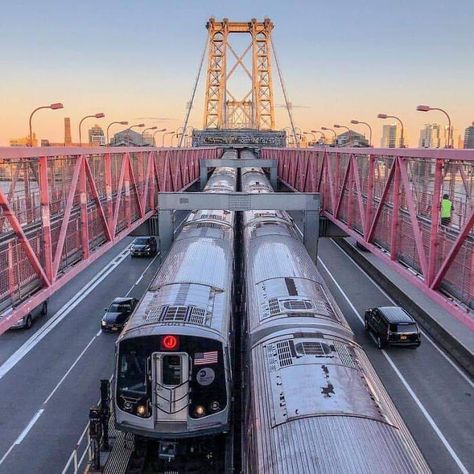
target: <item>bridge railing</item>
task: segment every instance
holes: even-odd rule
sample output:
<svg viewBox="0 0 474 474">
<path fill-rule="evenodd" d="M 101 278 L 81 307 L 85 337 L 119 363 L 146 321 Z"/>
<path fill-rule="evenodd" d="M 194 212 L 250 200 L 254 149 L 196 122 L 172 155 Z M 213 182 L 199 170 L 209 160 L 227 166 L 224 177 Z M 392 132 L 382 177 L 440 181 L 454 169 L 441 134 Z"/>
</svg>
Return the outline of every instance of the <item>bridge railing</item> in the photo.
<svg viewBox="0 0 474 474">
<path fill-rule="evenodd" d="M 221 155 L 218 148 L 158 149 L 153 147 L 125 148 L 100 147 L 96 148 L 13 148 L 0 148 L 0 334 L 28 313 L 83 269 L 154 214 L 156 207 L 157 191 L 178 191 L 199 178 L 199 160 L 214 159 Z"/>
<path fill-rule="evenodd" d="M 474 329 L 474 190 L 474 150 L 339 148 L 324 147 L 315 149 L 262 149 L 261 158 L 278 160 L 278 175 L 281 180 L 299 191 L 321 192 L 323 214 L 366 247 L 382 258 L 461 320 Z M 443 194 L 448 194 L 455 207 L 449 225 L 441 225 L 440 204 Z"/>
</svg>

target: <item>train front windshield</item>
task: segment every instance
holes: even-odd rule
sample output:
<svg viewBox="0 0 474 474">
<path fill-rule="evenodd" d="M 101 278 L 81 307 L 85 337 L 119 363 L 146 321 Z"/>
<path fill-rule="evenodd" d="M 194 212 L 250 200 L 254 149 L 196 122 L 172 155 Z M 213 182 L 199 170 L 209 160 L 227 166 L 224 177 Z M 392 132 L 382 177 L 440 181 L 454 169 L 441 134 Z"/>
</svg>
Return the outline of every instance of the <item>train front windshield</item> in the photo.
<svg viewBox="0 0 474 474">
<path fill-rule="evenodd" d="M 189 413 L 191 417 L 195 417 L 196 407 L 205 408 L 205 414 L 211 414 L 222 410 L 227 406 L 226 363 L 221 343 L 215 340 L 190 336 L 175 336 L 178 345 L 168 351 L 162 340 L 168 336 L 157 335 L 132 338 L 121 341 L 119 345 L 116 376 L 116 401 L 120 409 L 135 414 L 137 405 L 153 403 L 154 397 L 153 385 L 156 391 L 161 385 L 168 388 L 179 387 L 184 383 L 188 381 L 191 398 L 189 406 Z M 160 369 L 154 374 L 153 354 L 160 356 Z M 146 413 L 151 416 L 151 411 Z"/>
</svg>

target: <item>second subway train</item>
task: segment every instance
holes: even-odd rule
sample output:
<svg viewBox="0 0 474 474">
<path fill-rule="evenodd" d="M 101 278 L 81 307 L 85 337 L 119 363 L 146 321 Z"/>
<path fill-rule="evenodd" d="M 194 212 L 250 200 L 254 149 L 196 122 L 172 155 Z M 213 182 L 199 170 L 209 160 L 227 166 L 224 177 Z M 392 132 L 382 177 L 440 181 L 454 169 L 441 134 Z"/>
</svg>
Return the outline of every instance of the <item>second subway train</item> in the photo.
<svg viewBox="0 0 474 474">
<path fill-rule="evenodd" d="M 277 211 L 252 211 L 243 214 L 243 230 L 245 333 L 245 386 L 242 454 L 243 472 L 250 473 L 384 472 L 389 473 L 430 472 L 423 457 L 363 351 L 355 342 L 353 334 L 305 249 L 288 213 Z M 172 440 L 187 438 L 186 447 L 205 445 L 207 436 L 229 431 L 232 382 L 232 325 L 242 321 L 232 322 L 232 285 L 235 227 L 234 213 L 227 211 L 198 211 L 191 213 L 161 268 L 118 341 L 115 381 L 115 415 L 118 428 L 146 438 Z M 205 192 L 230 192 L 236 190 L 237 176 L 234 168 L 218 168 L 208 182 Z M 241 178 L 242 192 L 273 192 L 265 175 L 260 168 L 243 168 Z M 255 158 L 252 153 L 243 150 L 240 158 Z M 236 151 L 228 151 L 224 157 L 236 157 Z"/>
</svg>

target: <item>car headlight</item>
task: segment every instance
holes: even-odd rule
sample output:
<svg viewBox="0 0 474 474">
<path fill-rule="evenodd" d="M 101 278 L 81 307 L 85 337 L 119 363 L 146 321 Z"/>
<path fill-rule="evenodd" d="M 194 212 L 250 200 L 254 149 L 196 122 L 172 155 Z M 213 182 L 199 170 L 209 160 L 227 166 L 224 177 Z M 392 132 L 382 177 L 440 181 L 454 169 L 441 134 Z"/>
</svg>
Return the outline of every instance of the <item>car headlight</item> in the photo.
<svg viewBox="0 0 474 474">
<path fill-rule="evenodd" d="M 205 408 L 201 405 L 197 405 L 194 410 L 194 415 L 197 417 L 201 417 L 206 415 Z"/>
<path fill-rule="evenodd" d="M 102 326 L 106 326 L 106 322 L 103 320 L 102 319 L 101 324 Z"/>
</svg>

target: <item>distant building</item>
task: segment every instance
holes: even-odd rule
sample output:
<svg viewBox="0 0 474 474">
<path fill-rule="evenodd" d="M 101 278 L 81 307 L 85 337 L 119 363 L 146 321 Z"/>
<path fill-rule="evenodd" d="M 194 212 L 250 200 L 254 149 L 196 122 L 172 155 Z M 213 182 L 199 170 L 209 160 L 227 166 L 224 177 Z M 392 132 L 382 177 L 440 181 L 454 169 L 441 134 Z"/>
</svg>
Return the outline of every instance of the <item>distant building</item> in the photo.
<svg viewBox="0 0 474 474">
<path fill-rule="evenodd" d="M 439 124 L 434 123 L 432 124 L 425 124 L 424 129 L 420 130 L 419 147 L 422 148 L 441 148 L 441 129 Z"/>
<path fill-rule="evenodd" d="M 143 138 L 143 144 L 148 146 L 152 146 L 154 145 L 153 140 L 153 135 L 149 133 L 144 133 Z"/>
<path fill-rule="evenodd" d="M 369 143 L 365 136 L 359 133 L 352 130 L 350 130 L 340 134 L 336 138 L 336 146 L 343 147 L 368 147 Z"/>
<path fill-rule="evenodd" d="M 397 125 L 383 125 L 383 132 L 381 142 L 381 148 L 395 148 L 399 146 L 399 143 L 397 129 Z"/>
<path fill-rule="evenodd" d="M 103 129 L 98 125 L 96 124 L 88 131 L 89 141 L 89 145 L 94 146 L 100 146 L 105 145 L 105 137 Z"/>
<path fill-rule="evenodd" d="M 474 147 L 474 122 L 472 122 L 471 126 L 470 126 L 465 129 L 464 140 L 464 149 L 473 149 Z"/>
<path fill-rule="evenodd" d="M 29 140 L 30 140 L 29 136 L 25 136 L 25 137 L 11 139 L 9 140 L 10 146 L 15 147 L 24 146 L 28 146 L 29 144 Z M 32 146 L 35 147 L 38 145 L 38 141 L 34 132 L 33 135 Z"/>
<path fill-rule="evenodd" d="M 65 117 L 64 120 L 64 145 L 67 146 L 71 146 L 72 142 L 71 129 L 70 117 Z"/>
<path fill-rule="evenodd" d="M 119 132 L 115 134 L 111 141 L 111 146 L 142 146 L 146 144 L 141 134 L 136 132 L 133 130 L 126 129 Z"/>
</svg>

